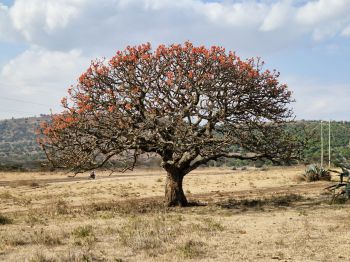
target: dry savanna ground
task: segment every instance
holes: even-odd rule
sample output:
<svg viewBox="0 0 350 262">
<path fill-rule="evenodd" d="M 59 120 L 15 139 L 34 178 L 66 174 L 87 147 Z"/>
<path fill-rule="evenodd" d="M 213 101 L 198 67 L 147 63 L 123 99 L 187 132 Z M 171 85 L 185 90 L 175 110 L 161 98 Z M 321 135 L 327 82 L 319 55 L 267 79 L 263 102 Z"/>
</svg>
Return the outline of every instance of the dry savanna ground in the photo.
<svg viewBox="0 0 350 262">
<path fill-rule="evenodd" d="M 88 174 L 81 174 L 74 178 L 68 178 L 66 173 L 0 173 L 0 261 L 192 261 L 331 261 L 350 261 L 350 205 L 342 200 L 330 206 L 329 201 L 331 197 L 323 188 L 335 182 L 322 182 L 306 183 L 297 178 L 303 171 L 304 167 L 289 167 L 248 170 L 233 170 L 226 168 L 213 168 L 194 171 L 185 178 L 184 189 L 193 206 L 185 208 L 164 208 L 163 201 L 165 174 L 160 170 L 141 170 L 108 176 L 108 173 L 98 172 L 96 181 L 87 179 Z"/>
</svg>

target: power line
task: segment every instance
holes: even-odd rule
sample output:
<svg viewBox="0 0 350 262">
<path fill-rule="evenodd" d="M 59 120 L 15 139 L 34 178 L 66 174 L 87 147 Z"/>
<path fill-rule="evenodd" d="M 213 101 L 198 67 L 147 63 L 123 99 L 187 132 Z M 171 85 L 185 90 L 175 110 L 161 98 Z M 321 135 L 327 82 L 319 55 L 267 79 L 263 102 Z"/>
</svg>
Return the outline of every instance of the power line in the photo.
<svg viewBox="0 0 350 262">
<path fill-rule="evenodd" d="M 35 112 L 37 113 L 33 112 L 23 111 L 14 110 L 8 111 L 9 110 L 4 110 L 0 109 L 0 114 L 6 113 L 7 114 L 32 114 L 37 115 L 42 113 Z"/>
<path fill-rule="evenodd" d="M 40 106 L 49 107 L 51 106 L 49 105 L 40 103 L 24 100 L 18 99 L 6 97 L 0 97 L 0 99 L 5 100 L 18 102 L 23 103 L 31 104 Z"/>
<path fill-rule="evenodd" d="M 37 112 L 27 111 L 15 110 L 11 109 L 9 110 L 5 109 L 1 109 L 0 107 L 0 114 L 3 113 L 8 113 L 23 114 L 41 114 Z"/>
</svg>

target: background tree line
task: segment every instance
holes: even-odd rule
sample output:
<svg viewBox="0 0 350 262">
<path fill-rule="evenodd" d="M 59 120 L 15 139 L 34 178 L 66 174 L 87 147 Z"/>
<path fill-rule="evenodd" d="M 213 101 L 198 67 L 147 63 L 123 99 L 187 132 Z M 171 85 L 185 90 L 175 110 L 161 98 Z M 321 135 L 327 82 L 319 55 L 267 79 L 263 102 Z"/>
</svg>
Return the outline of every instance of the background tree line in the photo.
<svg viewBox="0 0 350 262">
<path fill-rule="evenodd" d="M 49 168 L 45 155 L 36 141 L 36 136 L 35 131 L 38 127 L 40 123 L 50 117 L 43 115 L 42 116 L 16 119 L 0 120 L 0 170 L 44 170 Z M 333 164 L 338 164 L 346 159 L 350 159 L 350 122 L 344 121 L 331 121 L 331 159 Z M 303 126 L 307 132 L 312 132 L 312 140 L 308 147 L 305 148 L 303 164 L 316 163 L 320 163 L 320 154 L 321 134 L 320 121 L 302 120 L 292 124 L 298 126 Z M 222 158 L 217 161 L 210 161 L 207 166 L 227 166 L 231 167 L 254 166 L 260 167 L 263 165 L 272 165 L 271 161 L 254 161 L 234 159 L 228 159 Z M 138 164 L 144 167 L 158 167 L 161 161 L 154 155 L 149 156 L 145 156 L 140 159 Z M 328 163 L 328 122 L 323 122 L 324 153 L 324 163 Z M 290 126 L 293 131 L 295 126 Z M 118 165 L 118 163 L 113 164 Z"/>
</svg>

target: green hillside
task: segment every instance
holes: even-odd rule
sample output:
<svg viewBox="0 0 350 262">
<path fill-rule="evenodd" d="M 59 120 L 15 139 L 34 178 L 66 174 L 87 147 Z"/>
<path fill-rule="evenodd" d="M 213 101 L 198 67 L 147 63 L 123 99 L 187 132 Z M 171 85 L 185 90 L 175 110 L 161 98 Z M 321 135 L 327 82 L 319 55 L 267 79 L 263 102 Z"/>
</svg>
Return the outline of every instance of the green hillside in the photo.
<svg viewBox="0 0 350 262">
<path fill-rule="evenodd" d="M 0 169 L 5 170 L 24 170 L 41 168 L 47 161 L 44 154 L 36 142 L 36 138 L 35 131 L 41 121 L 48 120 L 48 116 L 43 115 L 40 117 L 35 117 L 16 119 L 0 120 Z M 350 158 L 350 122 L 331 122 L 331 157 L 332 163 L 338 164 L 345 161 Z M 321 121 L 299 121 L 294 125 L 300 125 L 304 126 L 306 131 L 313 133 L 312 142 L 304 152 L 305 158 L 304 163 L 320 163 Z M 234 166 L 255 164 L 250 162 L 228 159 L 222 159 L 216 163 L 212 162 L 208 165 L 227 165 Z M 324 153 L 324 163 L 328 164 L 328 122 L 323 122 Z M 140 160 L 140 163 L 149 166 L 149 162 L 154 162 L 159 164 L 158 160 L 147 159 L 145 160 Z"/>
<path fill-rule="evenodd" d="M 35 131 L 41 122 L 49 118 L 46 116 L 39 117 L 35 117 L 15 119 L 3 120 L 0 121 L 0 168 L 4 170 L 17 169 L 21 170 L 26 169 L 38 168 L 41 166 L 41 162 L 45 162 L 45 156 L 36 141 Z"/>
<path fill-rule="evenodd" d="M 330 125 L 330 137 L 331 159 L 331 163 L 338 165 L 341 162 L 347 162 L 347 160 L 350 160 L 350 122 L 344 121 L 336 122 L 332 121 Z M 309 147 L 305 149 L 305 157 L 307 162 L 313 162 L 320 163 L 321 147 L 321 121 L 300 121 L 299 124 L 303 123 L 307 126 L 306 130 L 313 132 L 313 143 Z M 324 159 L 324 163 L 328 164 L 329 152 L 329 126 L 328 122 L 323 122 L 322 126 L 323 128 Z"/>
</svg>

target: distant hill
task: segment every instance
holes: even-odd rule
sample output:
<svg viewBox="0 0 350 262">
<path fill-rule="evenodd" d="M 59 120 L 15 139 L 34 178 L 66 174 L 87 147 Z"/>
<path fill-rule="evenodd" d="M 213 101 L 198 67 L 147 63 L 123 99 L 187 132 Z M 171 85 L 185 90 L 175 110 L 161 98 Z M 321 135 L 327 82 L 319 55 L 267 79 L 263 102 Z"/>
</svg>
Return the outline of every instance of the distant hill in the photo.
<svg viewBox="0 0 350 262">
<path fill-rule="evenodd" d="M 43 152 L 36 142 L 36 138 L 35 131 L 38 127 L 40 123 L 49 119 L 47 115 L 42 116 L 16 119 L 0 120 L 0 170 L 25 170 L 42 168 L 43 164 L 48 164 Z M 331 158 L 333 163 L 338 163 L 350 158 L 350 122 L 341 121 L 343 122 L 331 122 Z M 299 121 L 295 124 L 305 126 L 306 130 L 314 130 L 314 142 L 309 148 L 305 149 L 305 163 L 320 163 L 320 121 Z M 324 149 L 324 164 L 328 163 L 328 123 L 324 122 L 323 127 Z M 233 166 L 252 164 L 246 161 L 242 161 L 230 159 L 226 160 L 222 159 L 216 163 L 207 163 L 210 165 L 221 165 L 223 164 Z M 160 160 L 153 155 L 151 158 L 144 157 L 140 159 L 139 164 L 146 166 L 159 166 Z"/>
<path fill-rule="evenodd" d="M 46 161 L 45 156 L 36 141 L 35 131 L 41 122 L 47 120 L 48 116 L 43 115 L 40 117 L 33 117 L 16 119 L 0 120 L 0 169 L 29 169 L 41 167 L 41 163 Z"/>
</svg>

